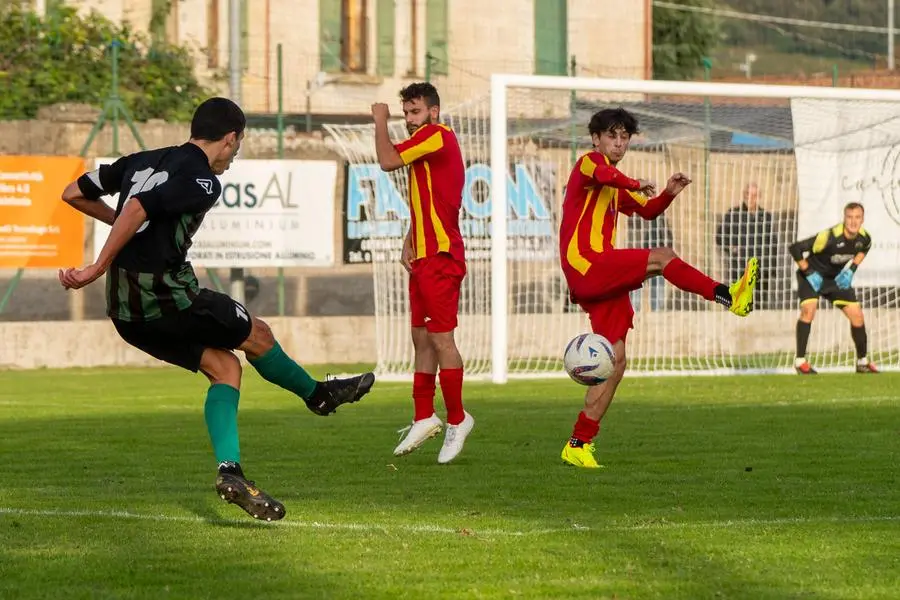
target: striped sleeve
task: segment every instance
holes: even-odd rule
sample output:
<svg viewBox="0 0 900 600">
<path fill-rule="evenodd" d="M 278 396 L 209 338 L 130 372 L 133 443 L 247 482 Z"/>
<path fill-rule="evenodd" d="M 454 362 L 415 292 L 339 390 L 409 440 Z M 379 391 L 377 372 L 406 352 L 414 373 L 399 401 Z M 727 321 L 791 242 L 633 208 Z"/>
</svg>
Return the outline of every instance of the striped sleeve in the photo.
<svg viewBox="0 0 900 600">
<path fill-rule="evenodd" d="M 398 152 L 404 165 L 408 165 L 415 161 L 440 152 L 444 147 L 444 143 L 443 130 L 438 126 L 430 124 L 421 127 L 408 139 L 394 146 Z"/>
<path fill-rule="evenodd" d="M 663 189 L 661 193 L 653 198 L 648 198 L 644 195 L 630 190 L 619 190 L 619 203 L 618 208 L 620 212 L 630 216 L 634 214 L 638 214 L 645 219 L 653 219 L 664 213 L 671 203 L 674 198 L 667 190 Z"/>
<path fill-rule="evenodd" d="M 84 174 L 77 179 L 77 184 L 83 196 L 90 200 L 98 200 L 101 196 L 119 193 L 129 157 L 120 158 L 110 165 L 102 165 L 98 168 Z"/>
<path fill-rule="evenodd" d="M 616 188 L 636 191 L 640 189 L 640 183 L 635 179 L 628 177 L 611 164 L 605 156 L 597 152 L 592 152 L 585 155 L 580 159 L 579 170 L 582 177 L 590 181 Z"/>
</svg>

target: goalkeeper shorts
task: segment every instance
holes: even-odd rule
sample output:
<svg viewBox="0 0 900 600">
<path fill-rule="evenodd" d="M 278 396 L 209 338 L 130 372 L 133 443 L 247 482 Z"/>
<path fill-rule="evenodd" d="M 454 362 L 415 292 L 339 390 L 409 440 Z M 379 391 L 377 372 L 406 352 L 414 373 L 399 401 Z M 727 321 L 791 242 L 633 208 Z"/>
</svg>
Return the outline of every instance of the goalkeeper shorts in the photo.
<svg viewBox="0 0 900 600">
<path fill-rule="evenodd" d="M 798 296 L 801 304 L 817 300 L 820 296 L 828 300 L 837 307 L 859 303 L 854 288 L 842 289 L 838 288 L 834 278 L 830 277 L 823 277 L 823 283 L 818 293 L 813 289 L 806 277 L 798 270 L 796 272 Z"/>
</svg>

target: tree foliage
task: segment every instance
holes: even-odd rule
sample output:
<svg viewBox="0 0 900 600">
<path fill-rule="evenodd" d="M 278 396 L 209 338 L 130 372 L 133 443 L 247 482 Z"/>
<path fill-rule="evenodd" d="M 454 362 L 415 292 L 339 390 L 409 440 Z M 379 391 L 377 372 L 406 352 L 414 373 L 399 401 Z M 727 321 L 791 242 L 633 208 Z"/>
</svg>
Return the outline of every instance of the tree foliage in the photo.
<svg viewBox="0 0 900 600">
<path fill-rule="evenodd" d="M 790 25 L 776 25 L 728 19 L 722 22 L 727 44 L 745 47 L 774 47 L 781 51 L 857 58 L 861 55 L 885 55 L 887 43 L 886 34 L 857 32 Z M 730 6 L 736 10 L 752 14 L 832 23 L 881 27 L 887 27 L 888 3 L 884 0 L 805 0 L 798 2 L 786 2 L 782 0 L 743 0 Z M 900 19 L 900 5 L 896 11 L 895 20 Z"/>
<path fill-rule="evenodd" d="M 148 40 L 126 25 L 117 25 L 96 12 L 83 16 L 71 7 L 62 6 L 45 19 L 13 2 L 0 3 L 0 119 L 32 119 L 40 107 L 63 102 L 84 103 L 100 107 L 111 92 L 112 74 L 110 51 L 113 40 L 119 44 L 119 95 L 137 120 L 156 118 L 172 121 L 189 121 L 195 107 L 213 92 L 199 84 L 194 74 L 192 60 L 186 48 Z"/>
<path fill-rule="evenodd" d="M 653 7 L 653 75 L 655 79 L 670 79 L 679 80 L 692 78 L 702 69 L 703 59 L 710 54 L 718 42 L 720 34 L 719 24 L 714 17 L 702 13 L 674 10 L 662 7 Z M 713 0 L 680 0 L 680 4 L 712 8 L 714 4 Z"/>
</svg>

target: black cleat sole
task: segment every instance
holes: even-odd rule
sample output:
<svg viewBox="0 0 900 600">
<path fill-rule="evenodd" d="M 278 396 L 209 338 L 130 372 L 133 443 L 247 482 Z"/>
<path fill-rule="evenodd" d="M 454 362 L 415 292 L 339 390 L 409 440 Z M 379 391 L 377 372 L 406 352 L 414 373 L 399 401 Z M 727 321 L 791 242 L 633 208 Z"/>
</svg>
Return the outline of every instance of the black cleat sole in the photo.
<svg viewBox="0 0 900 600">
<path fill-rule="evenodd" d="M 235 477 L 224 477 L 220 476 L 216 484 L 216 491 L 222 500 L 239 507 L 256 519 L 270 522 L 282 519 L 286 515 L 285 506 L 261 490 Z"/>
</svg>

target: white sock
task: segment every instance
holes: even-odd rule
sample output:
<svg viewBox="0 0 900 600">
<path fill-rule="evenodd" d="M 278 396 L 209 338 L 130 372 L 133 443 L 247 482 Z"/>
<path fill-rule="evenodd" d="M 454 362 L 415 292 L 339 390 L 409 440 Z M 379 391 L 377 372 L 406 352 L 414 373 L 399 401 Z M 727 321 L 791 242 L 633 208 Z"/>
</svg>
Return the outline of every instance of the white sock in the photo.
<svg viewBox="0 0 900 600">
<path fill-rule="evenodd" d="M 796 357 L 794 363 L 795 367 L 797 367 L 801 366 L 806 363 L 807 363 L 807 359 L 804 357 Z"/>
<path fill-rule="evenodd" d="M 857 360 L 857 365 L 861 366 L 865 366 L 869 364 L 869 359 L 866 357 L 862 357 Z"/>
</svg>

